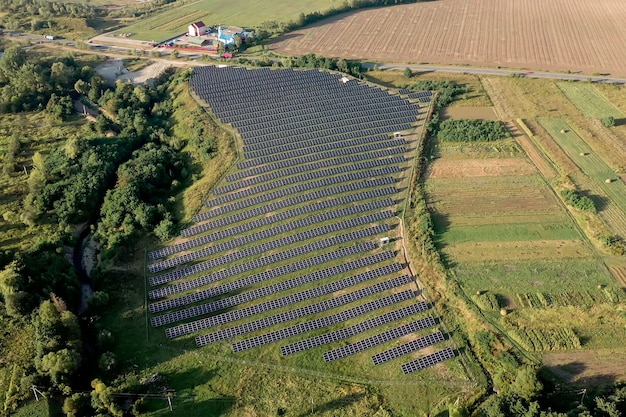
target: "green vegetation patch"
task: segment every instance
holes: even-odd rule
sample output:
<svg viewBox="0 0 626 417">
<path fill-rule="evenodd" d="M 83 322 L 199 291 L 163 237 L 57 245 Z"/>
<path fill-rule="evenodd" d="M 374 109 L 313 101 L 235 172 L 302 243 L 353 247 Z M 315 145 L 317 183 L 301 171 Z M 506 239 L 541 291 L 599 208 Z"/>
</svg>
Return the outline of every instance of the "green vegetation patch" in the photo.
<svg viewBox="0 0 626 417">
<path fill-rule="evenodd" d="M 437 135 L 437 139 L 446 142 L 490 142 L 511 137 L 501 121 L 495 121 L 476 119 L 463 119 L 459 120 L 449 119 L 441 122 Z"/>
<path fill-rule="evenodd" d="M 613 117 L 617 119 L 626 117 L 603 96 L 593 85 L 589 84 L 569 82 L 560 82 L 556 85 L 578 109 L 582 112 L 585 117 L 592 118 L 603 119 L 607 117 Z"/>
<path fill-rule="evenodd" d="M 562 190 L 561 194 L 567 204 L 572 206 L 580 210 L 587 211 L 594 213 L 597 211 L 596 207 L 592 199 L 586 196 L 575 190 L 566 189 L 568 190 Z"/>
<path fill-rule="evenodd" d="M 534 351 L 547 351 L 571 349 L 576 349 L 581 347 L 580 340 L 573 330 L 569 328 L 558 328 L 556 329 L 522 329 L 511 331 L 510 335 L 527 350 Z"/>
<path fill-rule="evenodd" d="M 456 275 L 463 287 L 472 292 L 481 291 L 486 291 L 513 296 L 520 293 L 535 293 L 539 292 L 551 294 L 570 291 L 574 288 L 580 291 L 594 291 L 598 289 L 598 285 L 606 285 L 614 281 L 597 261 L 591 260 L 577 260 L 573 259 L 559 260 L 534 260 L 530 261 L 484 262 L 465 263 L 455 269 Z"/>
<path fill-rule="evenodd" d="M 499 224 L 475 226 L 455 227 L 448 230 L 437 230 L 442 232 L 439 236 L 440 241 L 446 243 L 454 243 L 475 241 L 505 241 L 538 240 L 542 239 L 549 240 L 579 239 L 580 235 L 571 222 L 564 222 L 562 223 L 549 223 Z M 442 226 L 437 221 L 434 226 Z"/>
<path fill-rule="evenodd" d="M 626 211 L 626 185 L 606 163 L 601 157 L 594 152 L 589 146 L 570 126 L 565 120 L 557 118 L 542 118 L 538 121 L 548 132 L 575 164 L 579 166 L 584 173 L 593 179 L 600 188 L 605 192 L 608 197 L 624 211 Z"/>
</svg>

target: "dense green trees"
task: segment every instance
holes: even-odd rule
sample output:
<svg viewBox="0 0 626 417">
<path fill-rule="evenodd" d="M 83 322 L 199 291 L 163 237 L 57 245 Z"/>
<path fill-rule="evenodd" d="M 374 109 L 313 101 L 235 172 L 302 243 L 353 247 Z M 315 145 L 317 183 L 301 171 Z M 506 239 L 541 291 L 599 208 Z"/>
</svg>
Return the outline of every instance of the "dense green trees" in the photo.
<svg viewBox="0 0 626 417">
<path fill-rule="evenodd" d="M 90 88 L 95 86 L 102 85 L 102 78 L 95 75 L 90 67 L 80 67 L 73 58 L 67 57 L 55 60 L 44 60 L 31 54 L 25 49 L 21 47 L 10 47 L 5 50 L 0 62 L 0 113 L 38 110 L 46 107 L 53 114 L 69 114 L 62 111 L 71 111 L 68 105 L 69 94 L 75 92 L 74 87 L 79 79 L 86 83 L 90 81 Z M 49 101 L 54 93 L 55 100 L 48 106 Z"/>
<path fill-rule="evenodd" d="M 437 134 L 437 138 L 442 141 L 451 142 L 469 142 L 494 141 L 510 137 L 510 135 L 504 126 L 502 122 L 498 121 L 483 120 L 477 119 L 463 119 L 459 120 L 449 119 L 440 123 Z"/>
</svg>

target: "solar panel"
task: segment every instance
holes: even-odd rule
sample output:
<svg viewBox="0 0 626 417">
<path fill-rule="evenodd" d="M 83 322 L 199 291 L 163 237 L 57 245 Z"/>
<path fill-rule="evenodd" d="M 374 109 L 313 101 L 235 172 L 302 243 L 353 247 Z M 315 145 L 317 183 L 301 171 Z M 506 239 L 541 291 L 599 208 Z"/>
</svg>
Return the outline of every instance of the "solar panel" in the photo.
<svg viewBox="0 0 626 417">
<path fill-rule="evenodd" d="M 411 362 L 402 365 L 402 370 L 404 374 L 412 373 L 417 371 L 434 365 L 441 362 L 455 357 L 455 353 L 450 347 L 445 349 L 423 357 Z"/>
<path fill-rule="evenodd" d="M 444 341 L 444 335 L 438 331 L 401 345 L 372 356 L 372 359 L 375 366 L 392 360 L 396 358 L 435 344 Z"/>
</svg>

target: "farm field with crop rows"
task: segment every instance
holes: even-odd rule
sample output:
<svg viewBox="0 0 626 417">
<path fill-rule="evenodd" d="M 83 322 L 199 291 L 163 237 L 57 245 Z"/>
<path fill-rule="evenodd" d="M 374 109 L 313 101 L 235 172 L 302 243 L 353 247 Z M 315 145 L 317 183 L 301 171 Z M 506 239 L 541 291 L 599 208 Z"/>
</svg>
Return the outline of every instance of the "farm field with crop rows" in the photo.
<svg viewBox="0 0 626 417">
<path fill-rule="evenodd" d="M 595 188 L 589 191 L 591 196 L 596 198 L 600 214 L 612 227 L 615 233 L 619 233 L 621 237 L 626 237 L 626 185 L 618 176 L 582 139 L 564 119 L 538 119 L 541 124 L 568 156 L 594 183 Z M 598 188 L 604 195 L 596 195 Z M 609 184 L 605 180 L 610 180 Z"/>
<path fill-rule="evenodd" d="M 496 0 L 480 0 L 470 4 L 462 0 L 441 0 L 380 9 L 365 10 L 335 17 L 291 33 L 274 44 L 273 49 L 284 54 L 303 54 L 311 52 L 328 56 L 389 62 L 459 64 L 482 66 L 497 66 L 543 70 L 596 72 L 626 75 L 626 49 L 613 47 L 626 41 L 626 4 L 610 0 L 590 1 L 580 0 L 560 0 L 548 2 L 540 0 L 503 2 Z"/>
<path fill-rule="evenodd" d="M 610 116 L 620 120 L 626 116 L 621 112 L 601 95 L 599 91 L 591 84 L 583 83 L 562 82 L 556 84 L 559 88 L 576 107 L 587 117 L 600 119 Z"/>
</svg>

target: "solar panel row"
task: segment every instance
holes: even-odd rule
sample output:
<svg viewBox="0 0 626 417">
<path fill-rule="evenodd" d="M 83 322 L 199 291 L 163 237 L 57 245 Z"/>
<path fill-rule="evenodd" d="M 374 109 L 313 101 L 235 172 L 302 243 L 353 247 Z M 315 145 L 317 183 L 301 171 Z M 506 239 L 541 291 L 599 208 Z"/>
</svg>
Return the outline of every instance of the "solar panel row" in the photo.
<svg viewBox="0 0 626 417">
<path fill-rule="evenodd" d="M 402 292 L 386 296 L 370 302 L 365 303 L 344 311 L 331 315 L 298 324 L 266 334 L 241 341 L 233 344 L 233 351 L 238 352 L 271 343 L 290 337 L 321 328 L 344 322 L 359 316 L 393 304 L 409 299 L 414 296 L 412 290 L 407 290 Z M 398 279 L 391 280 L 396 286 L 405 285 L 401 283 L 409 280 L 409 276 L 398 277 L 404 281 L 398 281 Z M 386 283 L 380 283 L 372 287 L 376 287 Z M 375 293 L 364 295 L 360 298 L 375 294 Z M 332 300 L 342 299 L 340 296 Z M 198 339 L 196 343 L 198 346 Z"/>
<path fill-rule="evenodd" d="M 321 250 L 344 243 L 352 242 L 355 240 L 385 232 L 389 229 L 388 225 L 384 224 L 359 230 L 332 237 L 316 242 L 291 249 L 286 251 L 260 258 L 256 260 L 237 265 L 187 281 L 149 291 L 149 295 L 150 299 L 156 299 L 183 292 L 195 289 L 219 280 L 250 271 L 258 267 L 259 265 L 264 266 L 283 260 Z M 343 248 L 332 252 L 315 257 L 302 260 L 289 265 L 290 269 L 284 269 L 277 268 L 277 270 L 282 272 L 281 275 L 301 269 L 312 267 L 321 263 L 336 259 L 335 256 L 345 252 L 350 248 Z"/>
<path fill-rule="evenodd" d="M 369 144 L 369 150 L 398 147 L 407 145 L 404 139 L 398 139 L 382 140 L 371 143 L 361 138 L 339 142 L 332 142 L 319 145 L 304 149 L 288 151 L 281 154 L 279 158 L 274 155 L 262 156 L 246 160 L 237 164 L 238 169 L 244 169 L 273 162 L 277 160 L 294 158 L 315 153 L 336 150 L 335 156 L 345 153 L 355 153 L 355 151 L 350 149 L 345 148 L 352 147 L 363 146 Z M 388 132 L 387 128 L 368 128 L 369 134 L 374 135 Z M 409 124 L 394 126 L 399 130 L 409 129 Z"/>
<path fill-rule="evenodd" d="M 336 198 L 314 202 L 282 212 L 280 212 L 243 223 L 223 231 L 233 235 L 245 232 L 257 228 L 266 226 L 295 217 L 321 210 L 357 202 L 364 200 L 387 196 L 395 193 L 396 189 L 392 187 L 369 190 L 364 192 L 341 196 Z M 282 205 L 286 200 L 282 200 L 274 204 L 270 204 L 246 211 L 228 217 L 224 217 L 192 227 L 183 231 L 183 236 L 189 236 L 210 230 L 227 226 L 231 224 L 244 221 L 259 215 L 264 214 L 275 205 Z M 155 259 L 172 254 L 166 247 L 151 254 L 151 258 Z"/>
<path fill-rule="evenodd" d="M 402 365 L 402 370 L 404 374 L 412 373 L 425 368 L 429 367 L 446 360 L 455 357 L 454 351 L 450 348 L 447 348 L 429 355 L 423 357 L 416 360 Z"/>
<path fill-rule="evenodd" d="M 323 357 L 326 362 L 337 360 L 363 351 L 390 341 L 424 329 L 435 325 L 436 323 L 432 317 L 427 317 L 407 324 L 359 341 L 324 353 Z"/>
<path fill-rule="evenodd" d="M 380 365 L 396 358 L 421 349 L 425 347 L 433 345 L 444 340 L 444 335 L 439 331 L 422 337 L 372 356 L 372 358 L 374 365 Z"/>
<path fill-rule="evenodd" d="M 322 152 L 291 159 L 278 161 L 264 165 L 258 166 L 237 172 L 228 176 L 227 179 L 230 182 L 257 175 L 268 173 L 267 175 L 273 175 L 272 171 L 279 170 L 285 170 L 287 176 L 290 172 L 299 173 L 298 168 L 302 167 L 303 171 L 315 170 L 319 168 L 319 163 L 322 166 L 329 166 L 355 162 L 363 160 L 380 158 L 405 153 L 404 147 L 398 147 L 387 149 L 370 150 L 371 145 L 365 145 L 365 147 L 359 147 L 351 148 L 351 153 L 347 155 L 338 155 L 337 151 Z"/>
<path fill-rule="evenodd" d="M 225 255 L 217 265 L 225 263 L 231 259 L 234 260 L 275 249 L 281 246 L 298 242 L 327 233 L 342 230 L 335 227 L 322 226 L 317 228 L 288 235 L 299 229 L 334 220 L 392 206 L 394 202 L 390 199 L 385 199 L 347 207 L 341 209 L 317 214 L 280 224 L 268 229 L 262 229 L 249 235 L 241 235 L 234 237 L 220 231 L 183 244 L 179 251 L 189 251 L 196 245 L 210 243 L 216 240 L 231 239 L 210 246 L 169 259 L 153 263 L 148 266 L 149 271 L 153 273 L 174 267 L 181 264 L 193 261 L 233 249 L 237 249 L 256 242 L 283 235 L 287 236 L 273 240 L 259 246 L 239 250 L 238 254 Z"/>
<path fill-rule="evenodd" d="M 395 164 L 401 164 L 404 160 L 403 156 L 394 156 L 396 157 L 377 159 L 369 159 L 365 161 L 358 160 L 348 161 L 355 158 L 337 158 L 334 160 L 326 161 L 279 170 L 255 177 L 250 178 L 218 188 L 214 190 L 214 194 L 222 194 L 236 190 L 254 186 L 260 183 L 270 181 L 279 182 L 280 186 L 284 186 L 295 183 L 337 174 L 350 171 L 366 169 Z M 343 162 L 350 165 L 338 165 L 332 162 Z M 334 166 L 333 168 L 325 169 L 325 167 Z M 349 167 L 346 169 L 338 169 L 341 167 Z M 314 175 L 307 178 L 307 174 Z M 267 189 L 278 188 L 275 186 Z M 370 154 L 362 154 L 367 157 Z"/>
<path fill-rule="evenodd" d="M 281 347 L 281 354 L 286 355 L 293 354 L 319 346 L 335 342 L 367 331 L 379 326 L 390 323 L 399 319 L 425 311 L 428 307 L 427 303 L 421 302 L 416 304 L 410 305 L 394 311 L 389 312 L 349 327 L 300 341 Z"/>
<path fill-rule="evenodd" d="M 298 184 L 259 195 L 252 195 L 249 199 L 236 201 L 236 202 L 226 207 L 231 209 L 229 211 L 242 209 L 274 200 L 292 196 L 293 194 L 305 192 L 316 188 L 327 187 L 338 184 L 345 183 L 354 183 L 360 180 L 366 180 L 377 177 L 381 177 L 395 174 L 401 171 L 398 166 L 388 166 L 367 171 L 354 172 Z M 218 199 L 206 201 L 205 204 L 210 207 L 215 207 L 214 201 Z"/>
<path fill-rule="evenodd" d="M 301 183 L 307 181 L 315 181 L 319 187 L 360 179 L 393 174 L 400 171 L 399 166 L 387 166 L 382 168 L 372 169 L 386 164 L 380 164 L 376 161 L 366 161 L 348 165 L 343 165 L 313 172 L 306 172 L 296 176 L 281 178 L 271 182 L 267 182 L 256 186 L 244 185 L 243 189 L 208 200 L 205 204 L 210 207 L 218 206 L 236 200 L 252 196 L 256 194 L 263 193 L 279 188 Z M 361 173 L 357 171 L 365 171 L 365 173 Z M 288 194 L 278 195 L 282 197 Z"/>
</svg>

